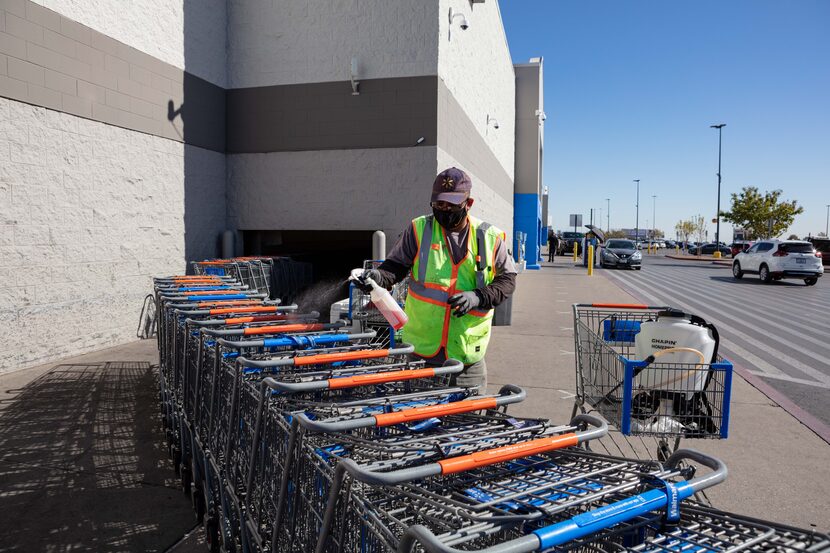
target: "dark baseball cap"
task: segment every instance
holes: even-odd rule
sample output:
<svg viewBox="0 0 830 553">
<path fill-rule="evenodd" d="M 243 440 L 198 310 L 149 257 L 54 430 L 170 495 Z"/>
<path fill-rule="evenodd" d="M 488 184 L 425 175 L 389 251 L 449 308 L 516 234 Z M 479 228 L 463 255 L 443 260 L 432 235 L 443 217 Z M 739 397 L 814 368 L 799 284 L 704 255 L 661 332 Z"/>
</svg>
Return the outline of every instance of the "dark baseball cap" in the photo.
<svg viewBox="0 0 830 553">
<path fill-rule="evenodd" d="M 464 202 L 470 195 L 472 184 L 470 177 L 463 171 L 455 167 L 451 167 L 438 174 L 433 184 L 431 202 L 443 201 L 458 205 Z"/>
</svg>

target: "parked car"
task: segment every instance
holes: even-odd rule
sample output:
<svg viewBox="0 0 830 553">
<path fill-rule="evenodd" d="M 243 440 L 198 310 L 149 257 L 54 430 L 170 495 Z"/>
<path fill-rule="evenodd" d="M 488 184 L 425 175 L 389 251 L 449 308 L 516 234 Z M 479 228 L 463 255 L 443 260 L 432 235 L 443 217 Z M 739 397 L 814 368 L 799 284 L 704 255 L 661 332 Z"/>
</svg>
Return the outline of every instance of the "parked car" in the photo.
<svg viewBox="0 0 830 553">
<path fill-rule="evenodd" d="M 752 244 L 751 242 L 743 241 L 737 241 L 730 244 L 731 256 L 734 258 L 737 254 L 747 250 Z"/>
<path fill-rule="evenodd" d="M 559 247 L 561 255 L 567 255 L 573 253 L 574 243 L 577 243 L 577 253 L 581 256 L 582 246 L 582 242 L 585 234 L 581 232 L 563 232 L 560 237 Z"/>
<path fill-rule="evenodd" d="M 815 285 L 824 272 L 824 268 L 822 264 L 822 255 L 809 241 L 798 241 L 764 240 L 756 243 L 745 252 L 738 253 L 733 262 L 732 269 L 734 278 L 739 279 L 745 274 L 758 274 L 762 282 L 767 283 L 785 278 L 792 278 L 803 279 L 806 285 L 810 286 Z"/>
<path fill-rule="evenodd" d="M 667 248 L 675 248 L 678 243 L 676 241 L 672 240 L 666 240 L 665 243 Z"/>
<path fill-rule="evenodd" d="M 715 243 L 710 243 L 697 246 L 689 247 L 689 254 L 694 255 L 711 255 L 716 251 L 720 251 L 722 255 L 731 255 L 731 249 L 724 245 L 717 246 Z"/>
<path fill-rule="evenodd" d="M 604 268 L 609 267 L 629 267 L 637 270 L 641 270 L 642 256 L 641 252 L 636 250 L 634 241 L 625 239 L 609 239 L 600 250 L 600 266 Z"/>
<path fill-rule="evenodd" d="M 830 265 L 830 238 L 814 237 L 807 240 L 812 243 L 815 249 L 822 254 L 822 262 L 824 266 Z"/>
</svg>

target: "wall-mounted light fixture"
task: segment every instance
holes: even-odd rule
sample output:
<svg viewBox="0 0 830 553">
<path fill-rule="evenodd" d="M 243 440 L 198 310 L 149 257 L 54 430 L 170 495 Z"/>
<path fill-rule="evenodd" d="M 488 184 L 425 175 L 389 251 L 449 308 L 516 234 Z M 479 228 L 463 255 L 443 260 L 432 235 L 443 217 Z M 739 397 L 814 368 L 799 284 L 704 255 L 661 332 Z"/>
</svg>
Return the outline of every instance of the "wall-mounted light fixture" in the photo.
<svg viewBox="0 0 830 553">
<path fill-rule="evenodd" d="M 459 26 L 462 31 L 466 31 L 469 27 L 469 24 L 464 14 L 459 12 L 454 14 L 451 6 L 449 9 L 449 17 L 448 15 L 449 22 L 448 39 L 451 39 L 452 32 L 452 28 L 453 24 L 457 21 Z"/>
<path fill-rule="evenodd" d="M 487 116 L 486 127 L 486 134 L 489 130 L 489 127 L 492 126 L 495 130 L 499 130 L 499 125 L 498 120 L 492 117 L 488 114 Z"/>
<path fill-rule="evenodd" d="M 352 90 L 352 95 L 354 96 L 359 95 L 359 87 L 360 81 L 357 80 L 358 72 L 358 62 L 356 57 L 352 57 L 350 65 L 350 79 Z"/>
</svg>

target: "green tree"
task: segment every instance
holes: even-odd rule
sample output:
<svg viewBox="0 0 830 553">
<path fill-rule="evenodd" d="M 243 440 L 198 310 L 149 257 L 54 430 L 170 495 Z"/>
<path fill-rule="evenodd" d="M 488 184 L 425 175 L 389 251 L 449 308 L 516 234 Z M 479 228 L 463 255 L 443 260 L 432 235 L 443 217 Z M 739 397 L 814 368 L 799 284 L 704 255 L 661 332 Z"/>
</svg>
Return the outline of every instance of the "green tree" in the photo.
<svg viewBox="0 0 830 553">
<path fill-rule="evenodd" d="M 613 238 L 627 238 L 627 235 L 625 231 L 616 229 L 605 233 L 606 238 L 610 239 Z"/>
<path fill-rule="evenodd" d="M 749 234 L 756 237 L 775 237 L 784 232 L 793 222 L 796 216 L 803 213 L 803 208 L 794 201 L 780 200 L 782 190 L 775 190 L 761 194 L 757 187 L 744 187 L 740 194 L 731 193 L 731 211 L 720 214 L 723 219 L 748 230 Z"/>
</svg>

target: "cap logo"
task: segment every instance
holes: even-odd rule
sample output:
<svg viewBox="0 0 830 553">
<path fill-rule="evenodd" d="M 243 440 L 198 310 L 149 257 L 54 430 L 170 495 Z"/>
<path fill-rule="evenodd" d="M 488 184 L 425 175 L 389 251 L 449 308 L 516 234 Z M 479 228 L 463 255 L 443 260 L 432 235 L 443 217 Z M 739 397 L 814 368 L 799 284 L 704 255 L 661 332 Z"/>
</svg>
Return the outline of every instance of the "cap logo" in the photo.
<svg viewBox="0 0 830 553">
<path fill-rule="evenodd" d="M 444 176 L 442 183 L 442 187 L 447 190 L 451 190 L 455 187 L 455 182 L 453 178 L 448 176 L 446 176 L 445 178 Z"/>
</svg>

